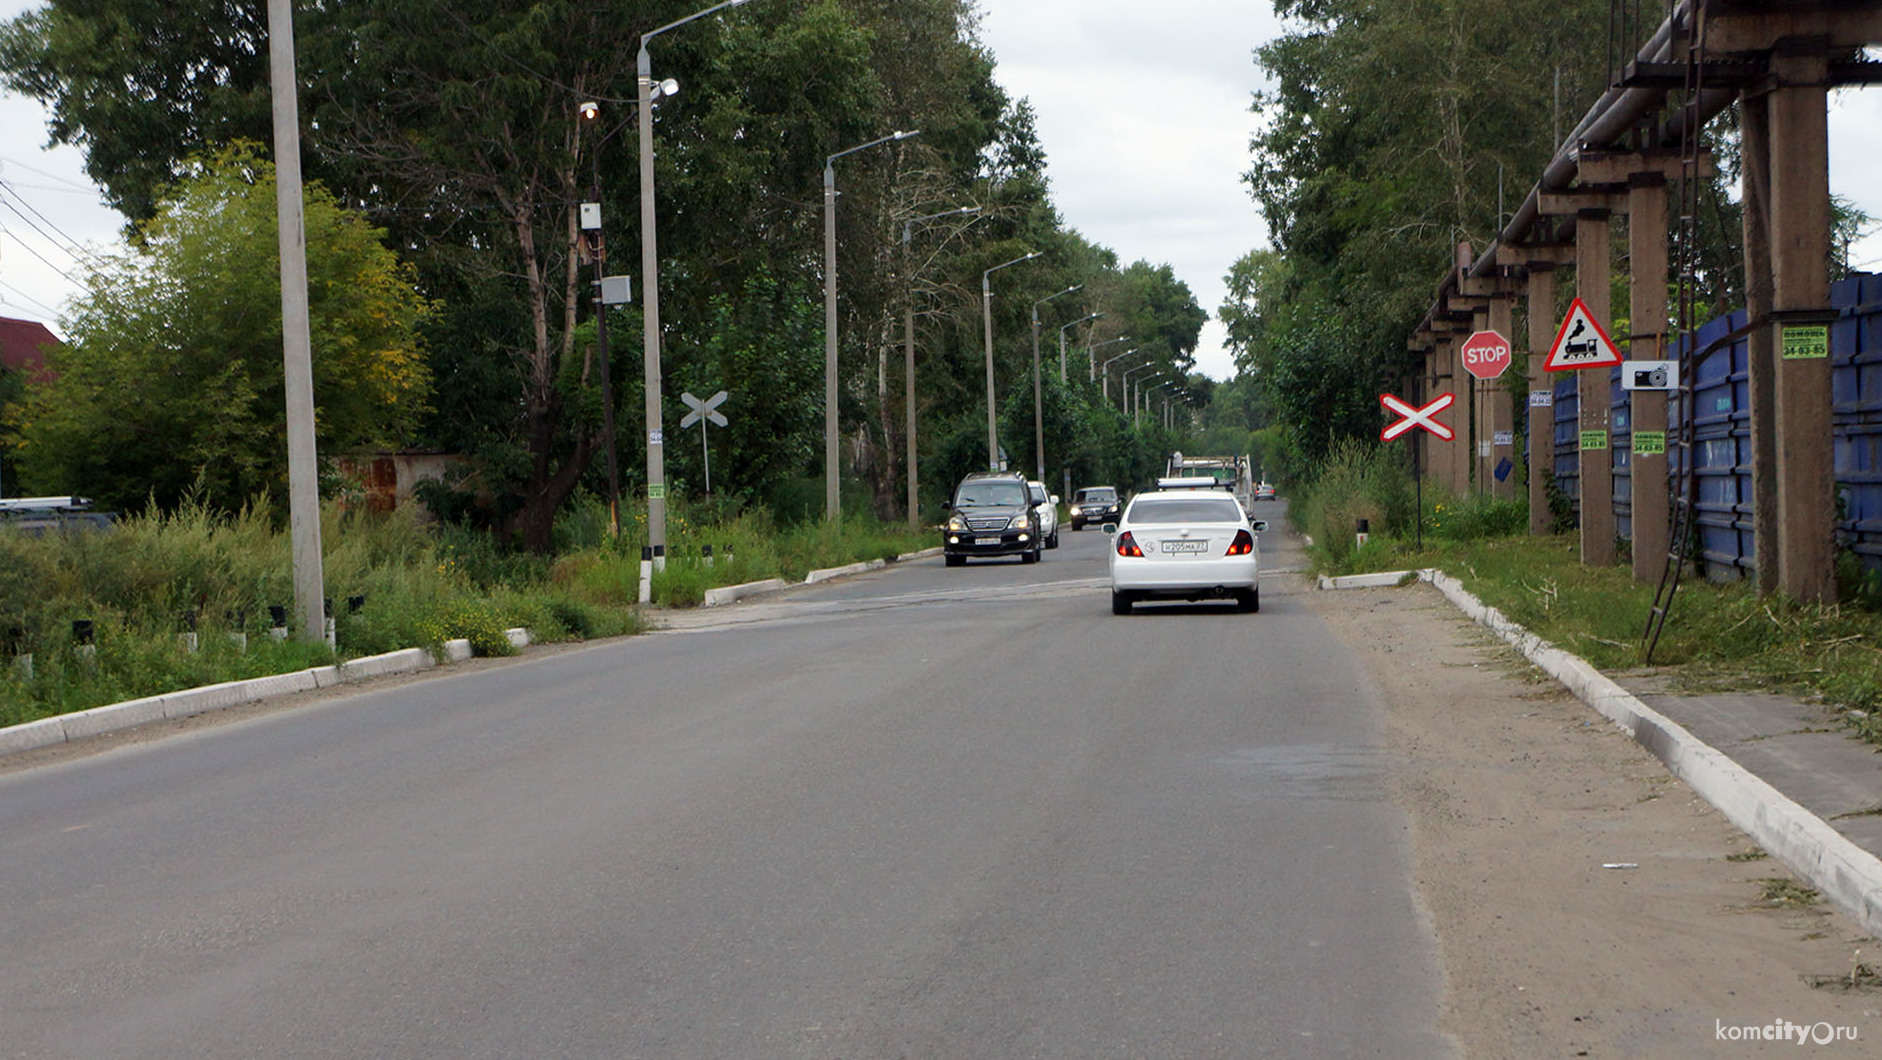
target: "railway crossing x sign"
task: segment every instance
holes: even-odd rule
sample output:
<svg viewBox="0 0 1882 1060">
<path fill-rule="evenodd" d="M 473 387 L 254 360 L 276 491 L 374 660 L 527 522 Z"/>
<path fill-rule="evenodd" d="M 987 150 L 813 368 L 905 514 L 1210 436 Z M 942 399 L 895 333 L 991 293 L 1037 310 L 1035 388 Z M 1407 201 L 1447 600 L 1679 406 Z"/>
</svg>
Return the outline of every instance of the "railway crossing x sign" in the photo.
<svg viewBox="0 0 1882 1060">
<path fill-rule="evenodd" d="M 691 409 L 682 419 L 680 425 L 683 430 L 697 423 L 701 426 L 702 438 L 702 453 L 706 493 L 711 494 L 709 448 L 707 444 L 706 425 L 708 421 L 723 428 L 728 422 L 725 416 L 717 411 L 717 407 L 727 399 L 728 393 L 722 390 L 703 401 L 686 391 L 681 394 L 682 401 Z"/>
<path fill-rule="evenodd" d="M 1416 427 L 1420 427 L 1447 441 L 1455 438 L 1455 431 L 1435 418 L 1437 413 L 1449 407 L 1455 400 L 1455 394 L 1446 392 L 1423 407 L 1417 407 L 1391 394 L 1380 394 L 1381 405 L 1404 418 L 1382 429 L 1380 437 L 1382 441 L 1393 441 Z"/>
<path fill-rule="evenodd" d="M 682 418 L 680 425 L 683 429 L 688 428 L 703 418 L 718 426 L 727 426 L 728 420 L 715 409 L 727 399 L 728 393 L 722 390 L 706 400 L 702 401 L 689 392 L 682 393 L 682 401 L 692 410 Z"/>
</svg>

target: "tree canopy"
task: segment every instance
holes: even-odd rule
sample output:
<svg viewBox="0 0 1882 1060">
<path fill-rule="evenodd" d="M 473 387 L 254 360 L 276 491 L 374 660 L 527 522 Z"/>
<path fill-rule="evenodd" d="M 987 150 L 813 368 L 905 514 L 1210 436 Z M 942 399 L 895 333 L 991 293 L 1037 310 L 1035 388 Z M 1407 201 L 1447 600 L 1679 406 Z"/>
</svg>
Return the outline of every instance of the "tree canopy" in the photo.
<svg viewBox="0 0 1882 1060">
<path fill-rule="evenodd" d="M 264 491 L 286 496 L 285 406 L 274 169 L 248 146 L 239 144 L 187 166 L 182 181 L 158 194 L 157 212 L 138 228 L 127 250 L 97 267 L 88 278 L 88 294 L 69 321 L 69 342 L 47 361 L 53 378 L 29 386 L 24 400 L 11 410 L 16 465 L 30 489 L 46 494 L 82 494 L 121 509 L 153 501 L 168 508 L 190 495 L 215 506 L 237 509 Z M 381 241 L 383 235 L 317 185 L 307 185 L 305 225 L 318 439 L 327 452 L 397 444 L 411 435 L 427 408 L 432 382 L 418 334 L 430 310 L 410 272 Z"/>
<path fill-rule="evenodd" d="M 980 271 L 1033 250 L 1043 257 L 999 274 L 994 311 L 996 404 L 1031 403 L 1031 302 L 1075 284 L 1084 289 L 1042 308 L 1043 342 L 1063 323 L 1104 313 L 1068 338 L 1076 344 L 1124 336 L 1179 377 L 1189 370 L 1205 312 L 1166 264 L 1119 262 L 1063 224 L 1054 207 L 1030 107 L 996 84 L 973 0 L 775 0 L 728 10 L 653 40 L 653 75 L 682 85 L 655 110 L 663 397 L 672 410 L 681 389 L 728 390 L 739 413 L 714 460 L 714 486 L 770 505 L 822 472 L 821 173 L 826 156 L 905 128 L 922 134 L 838 161 L 839 401 L 847 488 L 886 517 L 902 504 L 901 319 L 914 299 L 923 444 L 940 452 L 986 416 Z M 296 18 L 306 174 L 382 229 L 432 309 L 419 324 L 437 396 L 409 439 L 473 456 L 491 522 L 532 547 L 546 547 L 556 510 L 577 489 L 597 489 L 602 413 L 590 283 L 597 253 L 609 254 L 609 271 L 632 271 L 639 234 L 635 59 L 640 35 L 698 9 L 683 0 L 623 0 L 602 9 L 568 0 L 363 0 L 302 8 Z M 200 155 L 269 130 L 262 0 L 52 0 L 0 28 L 0 79 L 52 108 L 52 139 L 84 148 L 89 170 L 133 224 L 157 216 L 163 192 Z M 1124 412 L 1107 410 L 1098 384 L 1072 372 L 1068 397 L 1049 406 L 1048 455 L 1147 463 L 1128 447 L 1164 445 L 1142 433 L 1114 445 Z M 610 315 L 610 353 L 624 490 L 644 488 L 641 408 L 639 305 Z M 668 444 L 672 491 L 701 488 L 686 446 Z M 592 197 L 603 205 L 602 243 L 579 237 L 575 206 Z M 1012 457 L 1030 462 L 1031 429 L 1002 432 Z M 910 222 L 964 206 L 979 212 L 941 225 Z M 1092 475 L 1123 480 L 1123 471 L 1093 464 Z M 598 119 L 584 125 L 579 104 L 593 101 Z M 949 484 L 924 474 L 935 497 Z"/>
</svg>

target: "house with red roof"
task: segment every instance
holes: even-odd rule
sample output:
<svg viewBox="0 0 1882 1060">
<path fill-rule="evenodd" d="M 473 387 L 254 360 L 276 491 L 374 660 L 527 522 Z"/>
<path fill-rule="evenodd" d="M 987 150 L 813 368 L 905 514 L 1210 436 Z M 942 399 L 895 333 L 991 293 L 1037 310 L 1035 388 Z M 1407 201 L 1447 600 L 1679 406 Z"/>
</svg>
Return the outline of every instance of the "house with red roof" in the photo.
<svg viewBox="0 0 1882 1060">
<path fill-rule="evenodd" d="M 46 352 L 62 344 L 43 323 L 0 316 L 0 367 L 11 372 L 19 372 L 35 382 L 45 379 L 50 374 L 45 366 Z"/>
</svg>

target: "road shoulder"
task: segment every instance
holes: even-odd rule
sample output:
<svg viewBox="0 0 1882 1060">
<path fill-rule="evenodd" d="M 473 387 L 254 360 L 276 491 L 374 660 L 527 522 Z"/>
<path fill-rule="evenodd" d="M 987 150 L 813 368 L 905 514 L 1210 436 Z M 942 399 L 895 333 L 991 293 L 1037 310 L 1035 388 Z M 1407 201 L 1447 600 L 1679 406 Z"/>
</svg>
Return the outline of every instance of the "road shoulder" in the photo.
<svg viewBox="0 0 1882 1060">
<path fill-rule="evenodd" d="M 1591 1055 L 1709 1056 L 1774 1055 L 1796 1043 L 1732 1040 L 1733 1029 L 1778 1023 L 1858 1028 L 1865 1042 L 1882 1033 L 1882 994 L 1810 985 L 1882 958 L 1882 949 L 1824 904 L 1773 904 L 1766 888 L 1788 895 L 1790 874 L 1773 859 L 1737 860 L 1754 851 L 1749 840 L 1628 737 L 1452 607 L 1433 587 L 1419 586 L 1301 594 L 1360 659 L 1386 705 L 1395 797 L 1411 818 L 1415 885 L 1437 932 L 1446 976 L 1445 1028 L 1474 1056 Z"/>
</svg>

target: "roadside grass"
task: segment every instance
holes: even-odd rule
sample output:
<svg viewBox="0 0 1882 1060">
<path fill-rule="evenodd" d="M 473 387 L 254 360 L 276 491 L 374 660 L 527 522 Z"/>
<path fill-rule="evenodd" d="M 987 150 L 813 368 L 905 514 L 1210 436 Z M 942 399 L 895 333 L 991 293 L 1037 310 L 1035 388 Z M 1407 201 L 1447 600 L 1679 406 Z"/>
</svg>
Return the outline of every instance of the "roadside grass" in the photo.
<svg viewBox="0 0 1882 1060">
<path fill-rule="evenodd" d="M 1459 579 L 1471 593 L 1535 634 L 1605 670 L 1644 667 L 1644 633 L 1657 584 L 1634 582 L 1625 554 L 1612 568 L 1582 565 L 1574 534 L 1528 537 L 1521 503 L 1428 499 L 1427 516 L 1422 549 L 1401 531 L 1373 535 L 1363 548 L 1313 541 L 1314 568 L 1327 575 L 1435 567 Z M 1845 591 L 1856 603 L 1823 606 L 1758 595 L 1745 580 L 1712 582 L 1689 571 L 1682 580 L 1653 657 L 1653 666 L 1683 690 L 1754 689 L 1818 699 L 1837 712 L 1842 723 L 1869 742 L 1882 743 L 1882 616 L 1868 606 L 1860 584 Z"/>
<path fill-rule="evenodd" d="M 265 502 L 231 516 L 188 505 L 174 512 L 129 515 L 107 531 L 28 535 L 0 525 L 0 727 L 189 687 L 281 673 L 415 646 L 439 652 L 445 641 L 465 637 L 478 655 L 511 654 L 505 630 L 522 625 L 539 641 L 587 639 L 637 633 L 647 626 L 638 602 L 644 514 L 625 512 L 621 536 L 609 535 L 605 505 L 589 498 L 573 504 L 556 528 L 557 556 L 540 556 L 502 548 L 486 533 L 453 526 L 421 526 L 405 514 L 373 516 L 322 510 L 323 568 L 336 644 L 271 636 L 277 610 L 295 622 L 289 540 Z M 930 537 L 863 518 L 782 528 L 763 512 L 692 511 L 679 504 L 669 513 L 667 569 L 652 580 L 653 603 L 663 606 L 696 606 L 707 588 L 774 577 L 800 581 L 809 570 L 898 555 L 933 544 Z"/>
</svg>

